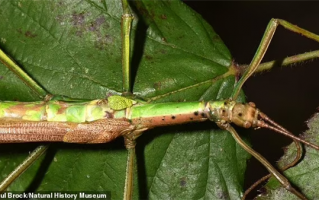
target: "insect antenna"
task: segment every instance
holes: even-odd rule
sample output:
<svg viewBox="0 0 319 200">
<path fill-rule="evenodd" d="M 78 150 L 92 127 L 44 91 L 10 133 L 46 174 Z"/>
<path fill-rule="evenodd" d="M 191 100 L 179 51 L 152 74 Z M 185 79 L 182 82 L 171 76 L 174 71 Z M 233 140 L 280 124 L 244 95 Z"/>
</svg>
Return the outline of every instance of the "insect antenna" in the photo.
<svg viewBox="0 0 319 200">
<path fill-rule="evenodd" d="M 305 144 L 317 150 L 319 150 L 319 146 L 316 145 L 302 139 L 294 135 L 290 132 L 275 122 L 271 119 L 265 114 L 259 111 L 259 117 L 263 120 L 258 120 L 257 125 L 257 127 L 261 127 L 270 129 L 282 134 L 293 139 Z M 265 123 L 267 122 L 271 123 L 269 124 Z"/>
</svg>

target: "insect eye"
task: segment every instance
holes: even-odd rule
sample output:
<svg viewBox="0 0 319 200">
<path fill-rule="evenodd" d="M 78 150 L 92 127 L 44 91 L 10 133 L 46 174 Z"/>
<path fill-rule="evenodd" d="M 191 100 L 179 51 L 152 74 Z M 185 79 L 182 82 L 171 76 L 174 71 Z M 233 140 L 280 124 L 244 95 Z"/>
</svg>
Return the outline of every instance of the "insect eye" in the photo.
<svg viewBox="0 0 319 200">
<path fill-rule="evenodd" d="M 242 113 L 238 113 L 238 115 L 240 118 L 243 114 Z"/>
</svg>

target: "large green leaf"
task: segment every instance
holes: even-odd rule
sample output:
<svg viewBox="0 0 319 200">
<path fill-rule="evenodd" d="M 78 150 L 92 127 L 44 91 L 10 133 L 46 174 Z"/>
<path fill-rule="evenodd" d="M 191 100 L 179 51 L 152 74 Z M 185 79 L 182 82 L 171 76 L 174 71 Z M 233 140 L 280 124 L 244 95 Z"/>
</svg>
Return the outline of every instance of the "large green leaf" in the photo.
<svg viewBox="0 0 319 200">
<path fill-rule="evenodd" d="M 121 93 L 121 48 L 120 23 L 122 11 L 120 1 L 81 0 L 57 1 L 11 1 L 1 0 L 0 5 L 0 47 L 9 55 L 31 76 L 52 94 L 85 99 L 104 98 L 108 93 Z M 134 79 L 134 93 L 138 96 L 156 102 L 206 100 L 215 99 L 225 99 L 229 97 L 234 84 L 234 77 L 229 72 L 228 76 L 222 77 L 231 68 L 231 57 L 227 49 L 212 28 L 196 13 L 179 1 L 137 1 L 131 4 L 135 14 L 132 37 L 133 43 L 132 63 Z M 234 141 L 229 133 L 220 130 L 212 123 L 204 123 L 153 129 L 145 133 L 138 141 L 137 154 L 138 167 L 136 176 L 134 198 L 166 199 L 239 199 L 242 193 L 244 171 L 247 155 Z M 15 191 L 111 191 L 112 199 L 122 199 L 125 176 L 126 154 L 122 138 L 111 143 L 99 145 L 52 144 L 48 153 L 17 180 L 9 189 Z M 34 93 L 1 64 L 0 66 L 0 80 L 1 100 L 9 100 L 30 101 L 39 99 Z M 3 179 L 36 145 L 25 144 L 1 145 L 0 171 Z"/>
</svg>

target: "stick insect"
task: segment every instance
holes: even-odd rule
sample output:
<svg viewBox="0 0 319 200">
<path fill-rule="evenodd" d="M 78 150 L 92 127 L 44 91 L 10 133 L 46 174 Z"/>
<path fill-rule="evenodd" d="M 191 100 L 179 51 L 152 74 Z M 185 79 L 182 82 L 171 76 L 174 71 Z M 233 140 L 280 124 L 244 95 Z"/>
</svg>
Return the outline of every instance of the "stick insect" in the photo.
<svg viewBox="0 0 319 200">
<path fill-rule="evenodd" d="M 161 190 L 165 190 L 165 192 L 159 195 L 169 195 L 170 193 L 166 191 L 171 189 L 167 188 L 167 181 L 165 184 L 160 182 L 163 181 L 159 179 L 163 174 L 164 173 L 172 179 L 170 180 L 173 184 L 179 183 L 179 192 L 183 195 L 189 195 L 185 191 L 185 186 L 190 187 L 194 187 L 198 188 L 200 186 L 196 185 L 192 186 L 191 179 L 194 178 L 196 179 L 192 173 L 195 171 L 194 167 L 197 166 L 199 161 L 205 163 L 206 158 L 198 156 L 195 156 L 198 151 L 204 150 L 200 148 L 207 148 L 207 143 L 201 143 L 205 140 L 211 140 L 206 137 L 214 137 L 215 142 L 208 143 L 211 145 L 222 145 L 219 143 L 224 142 L 229 145 L 236 145 L 234 141 L 227 137 L 225 131 L 209 131 L 211 135 L 203 133 L 196 132 L 192 124 L 187 128 L 190 129 L 193 134 L 189 133 L 184 133 L 180 130 L 180 134 L 175 135 L 169 134 L 165 134 L 167 136 L 162 136 L 163 134 L 157 134 L 157 141 L 153 141 L 152 143 L 147 142 L 148 145 L 145 148 L 145 153 L 154 154 L 144 161 L 146 167 L 145 174 L 152 179 L 150 174 L 155 174 L 151 184 L 143 187 L 150 187 L 150 191 L 151 196 L 156 194 Z M 79 71 L 74 72 L 76 69 L 71 68 L 67 69 L 63 66 L 59 72 L 58 68 L 51 69 L 55 73 L 71 73 L 85 80 L 87 79 L 93 82 L 93 83 L 84 86 L 89 87 L 95 87 L 91 85 L 97 85 L 99 88 L 102 87 L 100 93 L 115 92 L 106 85 L 104 89 L 100 84 L 105 82 L 100 82 L 99 78 L 104 79 L 99 76 L 104 73 L 100 71 L 96 72 L 90 72 L 91 68 L 86 68 L 87 61 L 83 58 L 83 54 L 84 55 L 91 57 L 97 56 L 91 53 L 76 52 L 65 47 L 72 47 L 73 45 L 77 46 L 77 41 L 84 38 L 91 41 L 92 37 L 95 37 L 95 39 L 100 39 L 99 42 L 93 45 L 88 45 L 89 47 L 97 49 L 105 53 L 106 49 L 105 50 L 106 46 L 112 46 L 116 39 L 107 34 L 101 35 L 99 34 L 100 29 L 97 33 L 96 31 L 97 25 L 107 27 L 111 30 L 114 29 L 110 24 L 105 25 L 105 19 L 97 17 L 103 13 L 103 8 L 111 13 L 107 16 L 111 18 L 117 16 L 115 21 L 119 21 L 120 17 L 118 14 L 122 12 L 116 12 L 115 5 L 119 4 L 106 4 L 106 2 L 101 3 L 93 2 L 83 2 L 85 3 L 84 7 L 81 3 L 81 7 L 74 10 L 70 10 L 66 9 L 60 12 L 57 10 L 57 6 L 62 7 L 68 6 L 62 3 L 64 2 L 54 2 L 50 3 L 48 7 L 40 7 L 43 9 L 56 9 L 57 13 L 53 18 L 49 18 L 48 22 L 51 20 L 59 22 L 60 25 L 64 25 L 72 27 L 72 29 L 65 32 L 59 32 L 54 34 L 44 35 L 40 36 L 46 38 L 50 36 L 57 41 L 56 46 L 49 48 L 50 51 L 54 50 L 54 47 L 58 48 L 62 41 L 67 39 L 67 45 L 61 48 L 67 52 L 71 63 L 75 63 L 75 66 L 81 67 Z M 62 190 L 69 191 L 67 190 L 72 190 L 70 184 L 73 184 L 67 181 L 65 177 L 72 177 L 74 182 L 74 173 L 78 174 L 78 172 L 82 174 L 79 179 L 85 178 L 83 183 L 79 180 L 75 180 L 77 186 L 81 182 L 83 188 L 92 188 L 93 186 L 95 190 L 97 185 L 90 185 L 87 180 L 92 178 L 101 180 L 100 176 L 101 174 L 95 172 L 93 173 L 89 168 L 96 167 L 89 164 L 83 168 L 88 171 L 74 172 L 79 170 L 78 162 L 81 166 L 83 164 L 82 160 L 89 159 L 102 159 L 101 165 L 103 165 L 100 170 L 102 171 L 103 178 L 108 180 L 104 186 L 104 184 L 98 184 L 98 188 L 101 190 L 105 189 L 106 185 L 110 184 L 114 188 L 114 179 L 109 177 L 115 174 L 121 174 L 118 176 L 123 176 L 123 173 L 119 173 L 123 171 L 125 167 L 122 162 L 122 168 L 121 166 L 120 162 L 115 163 L 120 165 L 113 165 L 112 159 L 116 160 L 121 158 L 122 154 L 113 149 L 116 146 L 110 146 L 106 147 L 102 147 L 107 149 L 107 151 L 99 154 L 99 156 L 106 156 L 103 154 L 108 154 L 105 159 L 97 156 L 93 156 L 89 149 L 85 151 L 89 151 L 89 157 L 82 158 L 71 153 L 70 157 L 66 158 L 63 158 L 56 155 L 53 159 L 53 161 L 49 168 L 53 167 L 54 164 L 60 166 L 64 161 L 74 166 L 62 176 L 58 177 L 62 183 L 66 183 L 66 186 L 62 186 Z M 156 62 L 153 60 L 161 60 L 161 57 L 157 58 L 152 54 L 148 55 L 147 52 L 150 51 L 152 52 L 153 49 L 147 49 L 152 46 L 148 46 L 147 47 L 148 43 L 154 42 L 158 45 L 159 44 L 163 44 L 166 48 L 167 39 L 171 39 L 167 36 L 159 37 L 154 37 L 150 31 L 150 28 L 147 33 L 147 21 L 143 24 L 136 24 L 135 27 L 141 26 L 145 34 L 152 39 L 145 41 L 145 55 L 136 55 L 135 56 L 133 52 L 132 63 L 134 61 L 138 63 L 149 63 L 150 73 L 143 78 L 150 79 L 149 74 L 150 74 L 154 73 L 155 67 L 154 69 L 152 65 L 156 66 Z M 51 32 L 47 30 L 54 30 L 58 28 L 54 25 L 48 26 L 43 26 L 43 19 L 32 15 L 33 12 L 26 8 L 38 9 L 37 7 L 33 8 L 33 6 L 28 7 L 24 2 L 16 2 L 16 4 L 13 4 L 14 9 L 18 9 L 19 14 L 24 14 L 28 18 L 33 16 L 31 19 L 38 24 L 40 29 L 44 29 L 47 33 Z M 147 164 L 156 165 L 161 165 L 163 169 L 167 168 L 168 160 L 163 160 L 159 162 L 153 159 L 157 157 L 162 156 L 171 161 L 178 159 L 181 155 L 184 160 L 187 156 L 191 156 L 187 160 L 182 163 L 175 163 L 173 168 L 171 167 L 168 171 L 163 170 L 159 170 L 155 172 L 151 172 L 151 170 Z M 166 78 L 158 82 L 153 83 L 152 87 L 156 89 L 155 92 L 156 96 L 160 96 L 161 93 L 157 94 L 156 92 L 160 92 L 167 93 L 167 88 L 174 86 L 175 82 L 174 81 L 175 79 L 170 78 Z M 197 98 L 199 94 L 198 94 L 193 97 L 188 97 L 187 93 L 183 94 L 186 91 L 173 89 L 177 91 L 175 91 L 169 96 L 164 95 L 159 98 L 162 101 L 172 101 L 174 97 L 179 101 L 187 101 L 192 99 L 190 98 Z M 152 17 L 153 12 L 145 12 L 145 11 L 149 10 L 156 11 L 149 8 L 155 8 L 150 4 L 146 4 L 148 7 L 141 5 L 136 6 L 136 9 L 144 12 L 143 14 L 148 17 L 151 17 L 154 23 L 157 20 L 163 20 L 161 21 L 169 20 L 169 13 L 165 13 L 160 15 L 156 15 L 157 18 Z M 144 75 L 140 75 L 140 70 L 146 70 L 140 67 L 137 72 L 136 85 L 133 86 L 137 88 L 135 93 L 142 96 L 145 98 L 151 98 L 151 93 L 153 92 L 150 87 L 144 90 L 139 90 L 139 84 L 145 85 L 139 77 Z M 19 36 L 20 33 L 21 40 L 20 42 L 26 45 L 29 39 L 39 37 L 36 32 L 30 30 L 18 29 L 16 31 Z M 88 91 L 89 95 L 81 96 L 85 94 L 77 93 L 73 95 L 67 95 L 68 92 L 63 89 L 59 86 L 62 91 L 55 93 L 78 98 L 87 98 L 91 99 L 98 98 L 93 95 L 97 95 L 94 90 Z M 40 186 L 40 190 L 47 190 L 44 188 L 48 187 L 52 190 L 52 186 L 48 186 L 49 181 L 51 176 L 56 176 L 61 172 L 55 172 L 56 169 L 51 172 L 49 171 L 46 175 L 42 181 L 44 184 Z M 235 189 L 228 192 L 229 198 L 234 198 L 240 196 L 240 186 L 235 184 Z M 226 88 L 226 91 L 219 90 L 220 94 L 218 94 L 220 98 L 227 98 L 222 95 L 228 96 L 231 92 L 232 88 Z M 212 91 L 208 91 L 206 87 L 207 93 L 204 94 L 210 96 L 217 92 L 215 87 L 221 87 L 216 85 L 211 88 Z M 220 146 L 216 149 L 219 155 L 230 150 Z M 68 79 L 67 82 L 69 87 L 72 88 L 76 86 L 72 85 L 73 80 L 67 78 L 66 76 L 62 76 L 61 81 L 64 79 Z M 190 176 L 181 176 L 179 169 L 184 170 L 191 172 Z M 157 48 L 156 51 L 165 55 L 167 54 L 167 49 L 163 48 Z M 49 67 L 48 63 L 52 62 L 54 59 L 52 60 L 50 52 L 47 52 L 48 59 L 46 65 L 41 65 Z M 33 56 L 30 60 L 27 57 L 26 60 L 32 63 L 30 64 L 38 66 L 38 64 L 31 64 L 39 59 Z M 163 132 L 168 132 L 172 131 L 176 129 L 176 128 L 170 128 L 158 130 L 156 131 Z M 221 43 L 215 34 L 215 41 L 217 38 L 217 46 L 225 50 Z M 195 153 L 190 151 L 185 151 L 185 149 L 192 149 L 191 145 L 197 146 Z M 111 195 L 114 195 L 116 199 L 122 195 L 113 190 Z M 176 43 L 179 45 L 171 46 L 167 46 L 173 51 L 182 43 Z M 134 42 L 140 42 L 141 38 L 137 35 L 134 36 Z M 240 168 L 243 169 L 244 162 L 241 162 L 241 164 L 236 163 L 236 168 Z M 14 58 L 21 56 L 23 54 L 18 52 L 14 53 L 12 52 Z M 106 171 L 104 169 L 106 168 L 111 169 L 113 173 L 105 175 Z M 196 90 L 191 91 L 191 93 L 200 93 L 199 87 L 195 87 Z M 242 158 L 246 156 L 240 152 L 235 157 L 240 157 Z M 8 39 L 6 37 L 2 37 L 2 42 L 6 44 Z M 217 187 L 218 192 L 221 198 L 224 197 L 219 188 Z M 116 54 L 116 50 L 112 51 L 111 50 L 107 52 L 112 55 Z M 62 149 L 68 153 L 68 148 L 62 145 Z M 97 76 L 97 79 L 91 79 L 96 76 L 85 75 L 91 73 Z M 229 84 L 227 81 L 219 84 L 223 86 Z M 237 154 L 236 150 L 237 151 L 243 151 L 238 147 L 236 147 L 235 154 Z M 190 65 L 190 60 L 185 61 L 185 65 Z M 116 187 L 122 187 L 123 183 L 121 184 L 115 184 Z M 83 148 L 76 145 L 75 146 L 71 146 L 71 148 Z M 156 184 L 160 185 L 159 189 L 154 189 Z M 97 9 L 95 13 L 90 6 L 92 6 Z M 113 58 L 114 64 L 120 61 Z M 48 68 L 43 68 L 47 70 L 41 70 L 46 72 L 51 70 Z M 75 158 L 74 162 L 69 160 L 65 161 L 64 159 L 73 159 Z M 73 36 L 79 38 L 70 38 L 71 33 L 73 33 Z M 114 84 L 116 84 L 114 80 L 106 80 L 111 82 Z M 21 185 L 12 187 L 22 187 L 22 184 L 27 184 L 29 183 L 22 183 Z M 19 63 L 25 60 L 22 58 L 18 60 Z M 173 151 L 171 155 L 168 155 L 165 153 Z M 110 8 L 110 7 L 114 8 L 111 11 L 105 8 Z M 202 64 L 204 64 L 208 61 L 204 60 L 203 59 Z M 95 59 L 93 57 L 93 61 L 102 62 Z M 36 68 L 32 74 L 36 75 Z M 9 47 L 6 46 L 6 50 L 10 51 Z M 174 6 L 182 6 L 179 4 L 174 4 Z M 28 100 L 27 97 L 18 97 L 21 98 L 26 98 L 24 100 Z M 210 30 L 208 34 L 214 34 Z M 178 56 L 178 52 L 172 54 Z M 178 147 L 182 151 L 176 151 Z M 75 153 L 79 153 L 79 151 L 75 149 Z M 112 72 L 116 73 L 115 67 Z M 203 27 L 206 28 L 207 24 L 204 24 Z M 211 153 L 217 154 L 215 150 Z M 224 56 L 228 57 L 227 56 L 227 50 Z M 204 65 L 203 70 L 205 69 L 207 65 Z M 50 84 L 55 85 L 55 84 L 49 81 Z M 143 193 L 142 189 L 140 189 L 140 193 Z M 40 69 L 38 73 L 42 74 Z M 125 153 L 123 153 L 122 156 L 125 157 Z M 225 160 L 229 160 L 229 158 L 224 158 Z M 156 196 L 159 198 L 165 196 Z M 60 59 L 63 64 L 64 60 Z M 38 51 L 42 51 L 40 47 Z M 212 69 L 206 69 L 206 70 L 210 71 Z M 101 146 L 94 148 L 102 148 Z M 121 161 L 125 163 L 125 159 Z M 102 52 L 97 53 L 102 55 Z M 198 138 L 195 142 L 195 137 Z M 78 164 L 75 167 L 74 163 Z M 31 2 L 35 5 L 37 3 Z M 144 186 L 139 185 L 140 188 Z M 40 45 L 42 43 L 38 41 Z M 30 74 L 33 71 L 29 71 Z M 6 98 L 10 100 L 10 97 Z M 150 131 L 148 135 L 151 135 Z M 115 152 L 115 155 L 111 155 Z M 209 156 L 215 156 L 214 154 Z M 196 24 L 197 21 L 193 22 Z M 179 13 L 182 15 L 184 13 Z M 172 62 L 174 60 L 169 60 Z M 46 77 L 41 77 L 44 79 Z M 49 79 L 52 81 L 54 79 Z M 57 90 L 60 88 L 55 88 Z M 184 127 L 179 127 L 182 129 Z M 93 33 L 88 32 L 92 31 Z M 185 57 L 182 58 L 185 60 Z M 186 135 L 186 138 L 183 137 Z M 25 68 L 27 69 L 27 65 Z M 153 133 L 153 135 L 157 133 Z M 176 156 L 173 154 L 177 154 Z M 168 72 L 171 73 L 172 71 Z M 41 84 L 45 85 L 44 83 Z M 118 90 L 120 89 L 113 89 Z"/>
<path fill-rule="evenodd" d="M 286 4 L 279 2 L 250 3 L 236 2 L 231 3 L 215 2 L 191 2 L 185 2 L 189 4 L 197 11 L 201 12 L 204 18 L 208 20 L 217 33 L 219 34 L 230 50 L 236 61 L 240 63 L 248 63 L 255 52 L 250 49 L 255 49 L 264 30 L 265 24 L 274 16 L 294 23 L 313 32 L 317 33 L 319 29 L 311 22 L 319 20 L 318 16 L 314 10 L 318 5 L 317 3 L 311 3 L 293 2 Z M 274 69 L 271 73 L 265 73 L 250 78 L 244 88 L 245 93 L 247 97 L 257 103 L 258 101 L 258 107 L 271 116 L 282 125 L 294 133 L 300 133 L 309 128 L 305 126 L 304 121 L 308 120 L 315 111 L 318 106 L 318 95 L 307 95 L 319 89 L 317 84 L 313 84 L 311 80 L 315 80 L 318 73 L 318 62 L 315 60 L 310 62 L 306 62 L 301 65 L 292 65 L 288 67 Z M 263 62 L 292 55 L 311 50 L 315 50 L 318 48 L 316 43 L 280 28 L 278 28 L 273 40 L 264 58 Z M 257 134 L 251 129 L 251 142 L 255 150 L 265 156 L 269 161 L 273 160 L 273 165 L 276 165 L 279 158 L 282 154 L 281 148 L 290 142 L 285 140 L 285 144 L 279 143 L 279 137 L 264 130 L 259 130 Z M 245 179 L 245 184 L 247 188 L 259 178 L 267 173 L 258 161 L 251 159 L 248 164 L 247 174 L 249 174 Z M 316 173 L 316 170 L 308 165 L 308 175 Z M 315 191 L 319 189 L 308 182 L 309 190 Z M 228 10 L 228 17 L 218 18 L 223 15 L 223 10 Z M 296 114 L 292 117 L 287 117 L 287 113 L 291 113 L 292 109 Z M 303 187 L 307 185 L 298 180 L 293 180 L 300 183 L 296 185 Z M 307 164 L 305 163 L 303 172 L 307 175 Z M 308 102 L 303 106 L 295 106 L 302 102 Z M 196 8 L 202 4 L 203 9 L 201 11 Z M 255 91 L 259 91 L 266 96 L 261 96 L 259 92 Z M 287 90 L 284 88 L 293 88 L 293 90 Z M 287 199 L 292 199 L 293 195 L 286 198 Z M 235 31 L 239 36 L 234 36 Z M 249 199 L 254 197 L 252 194 Z M 288 41 L 294 41 L 292 44 Z M 278 200 L 279 192 L 277 198 L 273 198 Z M 284 199 L 281 195 L 280 199 Z"/>
</svg>

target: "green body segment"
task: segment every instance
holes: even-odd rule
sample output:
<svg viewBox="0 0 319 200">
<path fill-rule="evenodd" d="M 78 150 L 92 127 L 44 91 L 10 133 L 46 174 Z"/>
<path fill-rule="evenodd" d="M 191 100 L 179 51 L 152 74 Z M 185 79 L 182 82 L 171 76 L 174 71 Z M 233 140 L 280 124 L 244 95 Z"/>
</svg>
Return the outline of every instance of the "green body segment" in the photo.
<svg viewBox="0 0 319 200">
<path fill-rule="evenodd" d="M 152 128 L 152 127 L 179 124 L 195 121 L 202 121 L 207 120 L 207 111 L 205 102 L 178 102 L 176 103 L 164 103 L 148 104 L 138 105 L 134 106 L 129 110 L 127 115 L 130 120 L 132 120 L 132 123 L 138 126 Z"/>
<path fill-rule="evenodd" d="M 85 102 L 72 102 L 58 101 L 54 100 L 45 102 L 46 101 L 32 102 L 0 102 L 0 119 L 16 120 L 37 121 L 44 121 L 67 122 L 72 122 L 79 123 L 95 121 L 100 119 L 107 118 L 112 118 L 114 111 L 108 104 L 107 100 L 98 99 L 98 100 L 89 101 Z"/>
<path fill-rule="evenodd" d="M 203 121 L 207 119 L 209 103 L 201 102 L 163 103 L 149 104 L 139 104 L 131 105 L 129 99 L 121 97 L 119 103 L 113 101 L 119 98 L 112 98 L 111 104 L 109 100 L 97 100 L 81 102 L 79 101 L 60 101 L 54 100 L 38 102 L 0 102 L 0 143 L 17 142 L 37 142 L 41 141 L 79 143 L 106 143 L 120 136 L 134 132 L 138 134 L 148 129 L 158 126 L 163 126 L 177 124 L 181 124 L 194 121 Z M 121 108 L 121 110 L 115 110 Z"/>
<path fill-rule="evenodd" d="M 132 104 L 137 103 L 125 97 L 115 98 L 102 99 L 87 101 L 59 101 L 55 100 L 36 102 L 0 102 L 0 134 L 2 142 L 19 142 L 50 141 L 58 141 L 80 143 L 99 143 L 108 142 L 124 134 L 134 132 L 138 133 L 159 126 L 166 126 L 170 125 L 204 121 L 208 119 L 218 122 L 220 113 L 226 110 L 229 103 L 224 101 L 198 102 L 155 103 L 144 103 Z"/>
<path fill-rule="evenodd" d="M 144 104 L 141 103 L 133 105 L 134 101 L 120 96 L 120 102 L 116 103 L 117 97 L 113 98 L 109 97 L 108 100 L 102 99 L 81 102 L 79 101 L 57 101 L 57 100 L 33 102 L 0 102 L 0 120 L 40 121 L 61 122 L 69 122 L 80 123 L 96 121 L 101 119 L 114 118 L 125 118 L 138 128 L 152 128 L 158 126 L 162 126 L 185 123 L 195 121 L 203 121 L 209 118 L 214 120 L 214 110 L 224 107 L 225 102 L 223 101 L 197 102 L 187 102 Z"/>
</svg>

